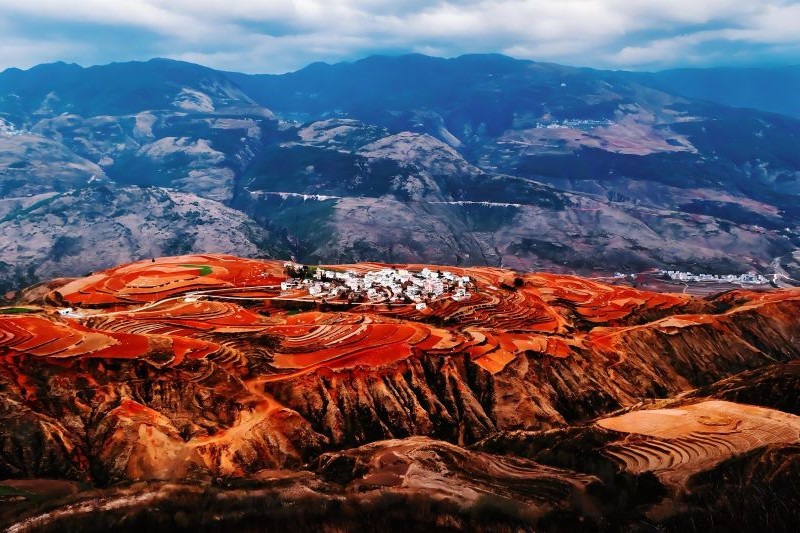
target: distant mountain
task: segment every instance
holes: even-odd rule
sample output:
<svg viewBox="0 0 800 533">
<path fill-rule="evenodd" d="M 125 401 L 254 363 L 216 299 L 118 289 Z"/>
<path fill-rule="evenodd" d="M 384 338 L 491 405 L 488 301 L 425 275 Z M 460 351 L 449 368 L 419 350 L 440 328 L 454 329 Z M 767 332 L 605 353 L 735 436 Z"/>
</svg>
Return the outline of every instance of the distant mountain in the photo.
<svg viewBox="0 0 800 533">
<path fill-rule="evenodd" d="M 332 115 L 347 115 L 369 123 L 379 123 L 394 129 L 424 130 L 439 135 L 452 134 L 451 142 L 461 141 L 481 131 L 489 136 L 496 136 L 516 126 L 515 120 L 533 122 L 543 116 L 566 120 L 579 115 L 584 118 L 603 118 L 623 101 L 633 102 L 640 92 L 625 81 L 614 88 L 607 80 L 615 76 L 609 73 L 513 59 L 502 55 L 470 55 L 447 59 L 416 55 L 394 57 L 375 56 L 351 63 L 328 64 L 316 63 L 296 72 L 283 75 L 249 75 L 231 74 L 232 79 L 257 101 L 278 112 L 312 119 Z M 586 102 L 585 95 L 595 96 Z"/>
<path fill-rule="evenodd" d="M 646 82 L 666 91 L 684 96 L 712 101 L 729 106 L 758 109 L 800 118 L 800 65 L 790 66 L 759 68 L 720 68 L 668 70 L 645 76 Z"/>
<path fill-rule="evenodd" d="M 14 205 L 26 205 L 28 196 L 76 191 L 103 184 L 116 193 L 157 187 L 205 199 L 208 210 L 222 214 L 240 212 L 245 227 L 262 229 L 272 244 L 253 238 L 259 252 L 290 254 L 305 262 L 360 261 L 369 260 L 501 265 L 520 269 L 639 270 L 655 267 L 721 272 L 773 269 L 800 247 L 800 120 L 791 116 L 724 105 L 703 93 L 693 98 L 677 73 L 649 74 L 582 69 L 492 55 L 473 55 L 450 59 L 412 55 L 395 57 L 376 56 L 352 63 L 316 64 L 286 75 L 251 75 L 222 72 L 187 63 L 162 59 L 85 68 L 61 63 L 0 72 L 0 195 Z M 132 201 L 119 204 L 137 216 L 163 216 L 158 204 Z M 36 268 L 42 255 L 11 254 L 8 270 Z M 23 210 L 14 215 L 33 229 L 52 223 L 52 218 Z M 745 71 L 765 78 L 751 83 L 755 89 L 775 78 L 777 70 Z M 729 71 L 706 71 L 710 79 L 722 79 Z M 178 253 L 165 244 L 161 254 Z M 786 259 L 789 275 L 796 262 Z M 131 258 L 139 252 L 129 243 Z"/>
<path fill-rule="evenodd" d="M 627 73 L 572 68 L 493 55 L 462 56 L 451 60 L 414 55 L 395 57 L 371 57 L 358 62 L 333 65 L 315 64 L 297 72 L 279 76 L 232 76 L 258 102 L 282 115 L 314 120 L 336 116 L 356 118 L 365 123 L 383 126 L 392 132 L 405 130 L 432 135 L 457 148 L 464 157 L 483 169 L 547 182 L 559 187 L 645 203 L 656 207 L 665 206 L 663 195 L 656 197 L 652 188 L 713 189 L 751 198 L 794 212 L 793 205 L 783 203 L 785 193 L 799 193 L 800 121 L 688 99 L 658 89 L 655 78 Z M 680 202 L 666 205 L 672 208 L 691 202 L 682 193 Z M 730 203 L 721 198 L 712 201 Z"/>
<path fill-rule="evenodd" d="M 9 69 L 0 74 L 0 108 L 11 116 L 32 120 L 36 117 L 44 117 L 68 113 L 86 116 L 130 114 L 149 109 L 173 108 L 199 112 L 211 111 L 219 107 L 248 107 L 252 102 L 222 74 L 208 68 L 189 63 L 164 59 L 154 59 L 146 62 L 114 63 L 107 65 L 84 68 L 74 64 L 59 63 L 40 65 L 25 71 Z"/>
</svg>

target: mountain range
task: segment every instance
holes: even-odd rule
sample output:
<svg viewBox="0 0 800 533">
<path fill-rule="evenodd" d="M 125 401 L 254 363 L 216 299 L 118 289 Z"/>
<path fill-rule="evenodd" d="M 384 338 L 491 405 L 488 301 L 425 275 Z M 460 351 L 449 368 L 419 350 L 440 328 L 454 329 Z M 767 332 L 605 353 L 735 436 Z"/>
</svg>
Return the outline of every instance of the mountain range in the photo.
<svg viewBox="0 0 800 533">
<path fill-rule="evenodd" d="M 779 270 L 791 276 L 797 270 L 800 241 L 800 109 L 794 96 L 800 88 L 800 67 L 683 70 L 648 73 L 595 70 L 513 59 L 499 55 L 472 55 L 449 59 L 410 55 L 397 57 L 375 56 L 351 63 L 317 64 L 283 75 L 246 75 L 165 59 L 90 67 L 58 63 L 0 72 L 0 289 L 9 290 L 52 276 L 80 275 L 118 263 L 175 253 L 222 252 L 248 256 L 291 256 L 308 263 L 374 261 L 503 266 L 521 270 L 543 269 L 580 272 L 639 271 L 654 267 L 720 273 Z"/>
</svg>

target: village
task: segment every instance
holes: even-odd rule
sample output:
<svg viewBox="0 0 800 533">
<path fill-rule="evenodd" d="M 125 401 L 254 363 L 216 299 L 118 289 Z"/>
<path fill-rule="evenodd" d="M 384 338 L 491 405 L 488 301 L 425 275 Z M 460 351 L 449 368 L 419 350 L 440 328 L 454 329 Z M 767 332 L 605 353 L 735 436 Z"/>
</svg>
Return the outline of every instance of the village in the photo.
<svg viewBox="0 0 800 533">
<path fill-rule="evenodd" d="M 446 298 L 456 301 L 468 300 L 475 285 L 470 276 L 460 276 L 451 272 L 424 268 L 417 273 L 405 269 L 385 268 L 360 274 L 353 271 L 337 271 L 305 266 L 287 262 L 284 266 L 289 278 L 281 284 L 281 291 L 302 291 L 312 298 L 327 301 L 345 301 L 351 303 L 393 303 L 414 305 L 417 310 L 424 310 L 430 302 Z"/>
<path fill-rule="evenodd" d="M 606 120 L 574 119 L 565 119 L 565 120 L 549 122 L 546 123 L 538 122 L 534 125 L 535 129 L 590 129 L 596 127 L 609 125 L 613 122 Z"/>
<path fill-rule="evenodd" d="M 763 275 L 752 272 L 741 274 L 733 274 L 721 275 L 700 273 L 702 274 L 672 270 L 659 270 L 657 274 L 675 281 L 692 282 L 703 282 L 732 283 L 756 285 L 762 285 L 769 284 L 770 280 Z"/>
<path fill-rule="evenodd" d="M 774 282 L 768 277 L 754 272 L 750 272 L 742 274 L 720 274 L 694 273 L 685 271 L 657 269 L 653 269 L 644 273 L 627 273 L 617 272 L 613 275 L 615 279 L 627 279 L 636 280 L 643 274 L 648 275 L 665 280 L 687 283 L 717 283 L 721 284 L 726 283 L 740 285 L 767 285 Z"/>
</svg>

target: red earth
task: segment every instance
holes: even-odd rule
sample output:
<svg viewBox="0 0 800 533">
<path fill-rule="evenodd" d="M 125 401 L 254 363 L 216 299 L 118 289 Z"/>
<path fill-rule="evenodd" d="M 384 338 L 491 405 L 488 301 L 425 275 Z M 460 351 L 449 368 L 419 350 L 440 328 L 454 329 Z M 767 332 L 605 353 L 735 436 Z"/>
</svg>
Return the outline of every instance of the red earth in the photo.
<svg viewBox="0 0 800 533">
<path fill-rule="evenodd" d="M 10 339 L 14 339 L 14 328 L 35 336 L 44 344 L 71 328 L 82 332 L 87 325 L 104 334 L 63 353 L 75 356 L 93 356 L 101 339 L 124 333 L 204 339 L 211 335 L 249 335 L 274 339 L 270 379 L 323 367 L 332 369 L 389 363 L 423 353 L 465 353 L 491 374 L 500 371 L 521 352 L 532 351 L 555 357 L 568 357 L 572 346 L 593 340 L 605 346 L 607 334 L 585 336 L 583 332 L 598 326 L 621 327 L 656 317 L 704 311 L 709 303 L 683 294 L 663 294 L 598 283 L 572 276 L 537 273 L 522 275 L 496 268 L 448 268 L 452 272 L 475 279 L 476 289 L 469 300 L 440 299 L 419 312 L 413 305 L 355 306 L 334 312 L 300 311 L 281 301 L 280 283 L 287 279 L 282 262 L 250 260 L 221 255 L 199 255 L 164 258 L 125 265 L 69 282 L 47 295 L 49 304 L 80 308 L 82 318 L 54 318 L 52 311 L 37 320 L 56 320 L 51 329 L 37 330 L 28 317 L 5 318 Z M 140 337 L 130 337 L 131 348 L 121 346 L 116 353 L 142 356 Z M 380 264 L 367 263 L 334 267 L 361 272 L 383 268 Z M 396 265 L 414 271 L 433 265 Z"/>
<path fill-rule="evenodd" d="M 347 449 L 386 439 L 428 436 L 459 446 L 481 442 L 491 436 L 564 429 L 599 419 L 594 427 L 621 434 L 600 454 L 623 472 L 653 472 L 662 483 L 684 483 L 697 468 L 715 467 L 739 452 L 750 453 L 754 446 L 791 443 L 795 433 L 770 438 L 772 419 L 797 425 L 795 418 L 724 404 L 728 426 L 741 419 L 746 435 L 696 437 L 670 425 L 682 416 L 709 425 L 708 406 L 636 415 L 611 416 L 618 410 L 642 410 L 643 402 L 676 397 L 736 374 L 800 358 L 800 290 L 734 291 L 708 297 L 644 291 L 565 275 L 514 272 L 502 269 L 396 265 L 412 271 L 441 268 L 473 279 L 469 299 L 440 298 L 419 311 L 412 305 L 356 304 L 316 301 L 299 291 L 281 292 L 280 285 L 286 278 L 282 262 L 241 259 L 222 254 L 164 258 L 125 265 L 79 279 L 51 281 L 48 293 L 19 291 L 14 307 L 0 308 L 0 443 L 0 473 L 7 478 L 56 479 L 92 485 L 141 480 L 188 480 L 199 476 L 246 477 L 270 469 L 295 469 L 326 451 Z M 681 459 L 684 445 L 646 441 L 672 439 L 674 434 L 698 449 Z M 656 429 L 628 446 L 642 420 Z M 334 267 L 363 272 L 386 266 L 367 263 Z"/>
</svg>

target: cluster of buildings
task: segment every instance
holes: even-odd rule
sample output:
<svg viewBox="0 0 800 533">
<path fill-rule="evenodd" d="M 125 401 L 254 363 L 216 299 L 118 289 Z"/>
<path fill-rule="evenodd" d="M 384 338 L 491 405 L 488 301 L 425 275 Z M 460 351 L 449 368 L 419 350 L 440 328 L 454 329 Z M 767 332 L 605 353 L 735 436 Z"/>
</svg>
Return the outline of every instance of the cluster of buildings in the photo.
<svg viewBox="0 0 800 533">
<path fill-rule="evenodd" d="M 695 274 L 690 272 L 686 272 L 671 270 L 659 270 L 658 273 L 663 276 L 675 281 L 692 282 L 704 282 L 733 283 L 759 285 L 769 284 L 770 280 L 763 275 L 752 272 L 744 274 L 729 274 L 725 275 L 707 274 Z"/>
<path fill-rule="evenodd" d="M 541 123 L 537 122 L 535 126 L 536 129 L 561 129 L 568 128 L 573 129 L 592 128 L 600 126 L 606 126 L 611 124 L 611 121 L 582 119 L 565 119 L 567 120 L 556 121 L 548 123 Z"/>
<path fill-rule="evenodd" d="M 441 271 L 424 268 L 417 273 L 404 269 L 387 268 L 361 273 L 350 271 L 337 271 L 305 267 L 287 262 L 285 266 L 290 278 L 281 283 L 281 291 L 304 289 L 311 297 L 332 300 L 346 300 L 352 302 L 365 302 L 380 303 L 385 302 L 415 304 L 418 310 L 426 309 L 428 302 L 448 297 L 456 301 L 468 300 L 471 296 L 470 289 L 475 288 L 470 276 L 460 276 L 447 271 Z"/>
</svg>

